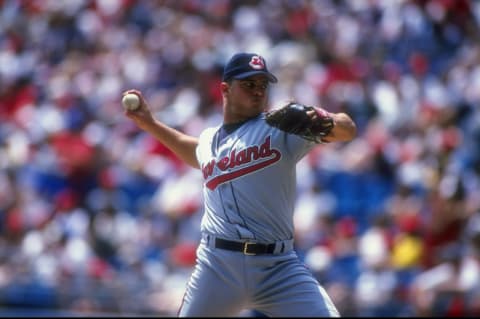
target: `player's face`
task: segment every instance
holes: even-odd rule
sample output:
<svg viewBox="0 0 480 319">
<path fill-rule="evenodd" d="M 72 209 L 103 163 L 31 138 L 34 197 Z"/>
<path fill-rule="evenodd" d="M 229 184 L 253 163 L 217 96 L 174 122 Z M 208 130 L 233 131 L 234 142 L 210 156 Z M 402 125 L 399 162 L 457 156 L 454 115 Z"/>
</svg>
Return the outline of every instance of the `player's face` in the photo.
<svg viewBox="0 0 480 319">
<path fill-rule="evenodd" d="M 243 120 L 257 115 L 265 110 L 267 102 L 269 82 L 265 75 L 256 75 L 240 80 L 234 80 L 230 83 L 228 92 L 226 92 L 227 96 L 227 107 L 226 111 L 237 118 L 232 120 Z"/>
</svg>

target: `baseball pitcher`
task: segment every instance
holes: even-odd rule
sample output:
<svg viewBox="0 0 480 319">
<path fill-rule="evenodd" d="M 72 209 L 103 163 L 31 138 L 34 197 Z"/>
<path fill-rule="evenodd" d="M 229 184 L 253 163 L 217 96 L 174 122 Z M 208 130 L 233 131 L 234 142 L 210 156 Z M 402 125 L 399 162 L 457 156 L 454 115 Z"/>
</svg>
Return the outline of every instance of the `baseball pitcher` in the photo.
<svg viewBox="0 0 480 319">
<path fill-rule="evenodd" d="M 178 315 L 182 317 L 200 316 L 205 317 L 238 315 L 243 309 L 255 309 L 268 316 L 280 317 L 339 317 L 338 311 L 325 291 L 298 257 L 294 249 L 294 230 L 293 217 L 296 187 L 296 163 L 314 147 L 329 142 L 345 142 L 353 139 L 356 133 L 356 125 L 346 113 L 331 113 L 319 107 L 307 106 L 292 101 L 283 107 L 267 111 L 269 85 L 277 82 L 277 78 L 269 71 L 263 57 L 254 53 L 237 53 L 225 65 L 220 89 L 223 97 L 223 122 L 216 127 L 206 128 L 198 138 L 187 135 L 166 125 L 153 117 L 146 101 L 139 90 L 128 90 L 122 94 L 134 93 L 139 96 L 141 106 L 133 110 L 126 109 L 124 113 L 142 129 L 150 133 L 187 163 L 201 170 L 204 178 L 204 213 L 201 224 L 202 238 L 197 250 L 197 262 L 187 286 Z"/>
</svg>

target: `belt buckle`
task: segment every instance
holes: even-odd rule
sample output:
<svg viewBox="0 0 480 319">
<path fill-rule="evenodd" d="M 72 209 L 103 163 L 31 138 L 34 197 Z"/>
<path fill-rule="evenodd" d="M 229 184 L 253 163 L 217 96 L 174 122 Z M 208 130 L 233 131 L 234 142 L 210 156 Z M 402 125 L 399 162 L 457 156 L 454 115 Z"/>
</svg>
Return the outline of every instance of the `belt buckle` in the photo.
<svg viewBox="0 0 480 319">
<path fill-rule="evenodd" d="M 243 253 L 246 255 L 256 255 L 256 253 L 252 253 L 248 252 L 248 247 L 249 245 L 253 245 L 257 243 L 254 242 L 245 242 L 244 244 Z"/>
</svg>

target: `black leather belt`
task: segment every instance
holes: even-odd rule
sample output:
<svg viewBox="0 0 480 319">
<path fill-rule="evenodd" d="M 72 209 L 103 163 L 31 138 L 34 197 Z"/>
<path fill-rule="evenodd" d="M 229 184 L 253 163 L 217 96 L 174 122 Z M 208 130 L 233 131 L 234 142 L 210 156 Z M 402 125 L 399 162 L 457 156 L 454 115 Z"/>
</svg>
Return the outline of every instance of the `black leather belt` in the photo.
<svg viewBox="0 0 480 319">
<path fill-rule="evenodd" d="M 266 244 L 247 242 L 242 242 L 230 241 L 219 238 L 215 238 L 215 247 L 217 248 L 229 250 L 242 252 L 246 255 L 270 254 L 274 254 L 273 253 L 275 249 L 275 244 Z"/>
</svg>

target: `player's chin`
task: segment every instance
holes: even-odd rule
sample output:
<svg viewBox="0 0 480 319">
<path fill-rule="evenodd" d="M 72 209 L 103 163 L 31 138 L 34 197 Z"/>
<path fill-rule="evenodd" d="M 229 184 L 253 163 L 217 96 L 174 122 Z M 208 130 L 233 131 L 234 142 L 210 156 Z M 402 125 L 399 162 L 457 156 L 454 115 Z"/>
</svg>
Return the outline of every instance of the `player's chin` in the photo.
<svg viewBox="0 0 480 319">
<path fill-rule="evenodd" d="M 255 111 L 256 112 L 260 112 L 265 110 L 266 108 L 266 104 L 264 100 L 262 100 L 256 99 L 251 101 L 251 109 Z"/>
</svg>

